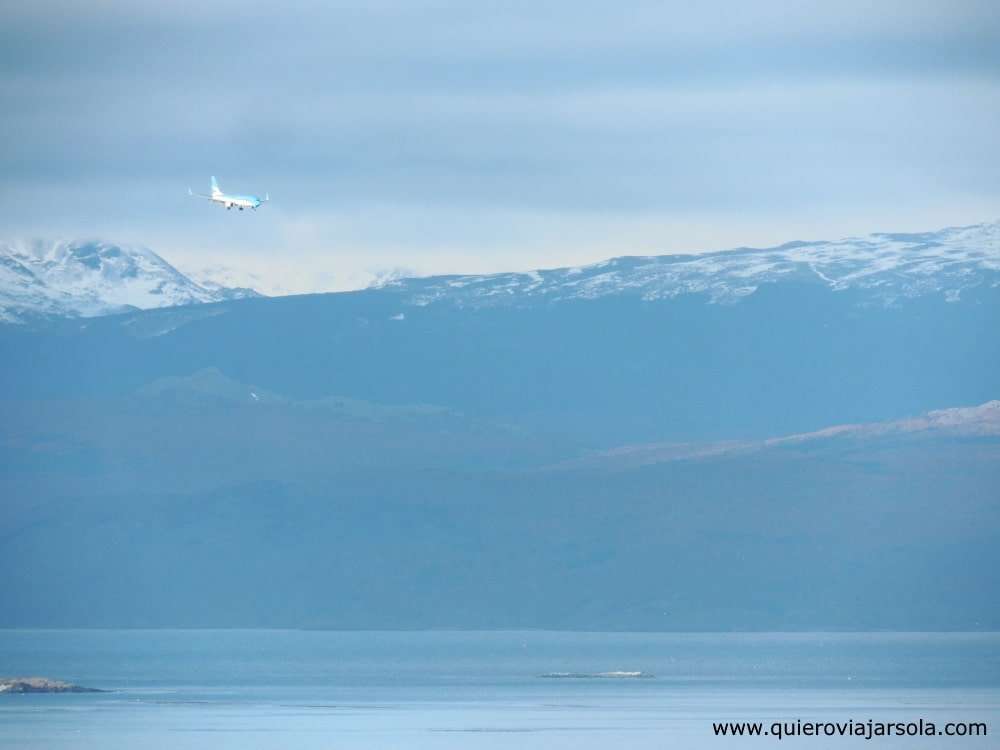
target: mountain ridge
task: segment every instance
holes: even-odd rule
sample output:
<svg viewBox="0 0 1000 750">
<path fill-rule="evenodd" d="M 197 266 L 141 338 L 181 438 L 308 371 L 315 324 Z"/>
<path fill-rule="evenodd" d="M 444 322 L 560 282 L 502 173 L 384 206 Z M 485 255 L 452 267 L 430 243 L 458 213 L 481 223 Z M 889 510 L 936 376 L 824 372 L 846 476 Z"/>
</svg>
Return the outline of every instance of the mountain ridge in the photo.
<svg viewBox="0 0 1000 750">
<path fill-rule="evenodd" d="M 215 302 L 260 296 L 255 290 L 201 284 L 188 277 L 150 249 L 95 240 L 51 241 L 34 240 L 0 243 L 0 322 L 21 323 L 40 318 L 87 318 L 129 311 Z"/>
<path fill-rule="evenodd" d="M 93 627 L 563 628 L 600 630 L 995 629 L 1000 626 L 998 520 L 1000 355 L 1000 300 L 991 225 L 834 248 L 802 244 L 670 261 L 624 260 L 571 274 L 484 278 L 456 287 L 441 278 L 355 292 L 237 300 L 0 329 L 0 378 L 0 567 L 9 572 L 0 591 L 0 626 Z M 679 444 L 687 451 L 721 445 L 723 452 L 676 461 L 655 452 Z M 603 453 L 611 459 L 549 471 L 563 461 Z M 704 283 L 755 290 L 734 299 Z M 655 446 L 615 457 L 616 446 Z"/>
<path fill-rule="evenodd" d="M 879 233 L 830 241 L 792 241 L 766 248 L 743 247 L 702 253 L 654 255 L 622 255 L 587 265 L 486 274 L 450 274 L 405 278 L 392 275 L 358 291 L 381 292 L 396 296 L 405 308 L 444 303 L 467 308 L 513 306 L 630 295 L 646 302 L 702 294 L 712 304 L 734 304 L 765 287 L 780 282 L 818 283 L 834 291 L 860 290 L 867 303 L 892 306 L 905 299 L 937 294 L 952 303 L 977 288 L 1000 288 L 1000 221 L 914 233 Z M 134 311 L 225 301 L 264 296 L 249 288 L 229 287 L 187 276 L 150 249 L 95 240 L 0 243 L 0 322 L 19 323 L 41 318 L 87 318 Z"/>
<path fill-rule="evenodd" d="M 793 448 L 816 450 L 833 441 L 853 441 L 859 444 L 881 439 L 1000 439 L 1000 400 L 992 400 L 978 405 L 931 410 L 922 414 L 895 420 L 833 425 L 809 432 L 784 435 L 758 440 L 732 440 L 704 443 L 655 443 L 626 445 L 593 452 L 586 456 L 565 461 L 550 467 L 556 469 L 579 468 L 616 469 L 651 465 L 668 462 L 724 457 L 746 456 L 776 449 Z"/>
<path fill-rule="evenodd" d="M 734 303 L 755 292 L 763 285 L 785 280 L 821 283 L 836 291 L 858 288 L 883 305 L 930 293 L 942 293 L 950 301 L 958 300 L 963 292 L 980 285 L 1000 286 L 1000 221 L 919 233 L 879 233 L 830 241 L 793 241 L 769 248 L 739 248 L 705 253 L 640 256 L 620 256 L 588 265 L 513 273 L 438 276 L 419 279 L 390 279 L 376 283 L 373 287 L 398 292 L 410 305 L 423 306 L 448 299 L 460 306 L 479 307 L 514 304 L 523 299 L 569 300 L 589 299 L 628 293 L 649 301 L 687 294 L 706 294 L 712 303 Z"/>
</svg>

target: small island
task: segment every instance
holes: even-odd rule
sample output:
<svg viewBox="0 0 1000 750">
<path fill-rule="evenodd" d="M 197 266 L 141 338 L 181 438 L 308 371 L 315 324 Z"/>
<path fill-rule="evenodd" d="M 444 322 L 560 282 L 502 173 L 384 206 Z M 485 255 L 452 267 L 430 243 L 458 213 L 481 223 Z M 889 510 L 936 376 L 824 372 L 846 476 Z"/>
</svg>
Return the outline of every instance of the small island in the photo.
<svg viewBox="0 0 1000 750">
<path fill-rule="evenodd" d="M 539 675 L 540 678 L 555 679 L 653 679 L 654 675 L 646 672 L 638 671 L 609 671 L 607 672 L 589 673 L 567 672 L 550 672 Z"/>
<path fill-rule="evenodd" d="M 95 693 L 106 692 L 99 689 L 87 687 L 41 677 L 0 677 L 0 693 Z"/>
</svg>

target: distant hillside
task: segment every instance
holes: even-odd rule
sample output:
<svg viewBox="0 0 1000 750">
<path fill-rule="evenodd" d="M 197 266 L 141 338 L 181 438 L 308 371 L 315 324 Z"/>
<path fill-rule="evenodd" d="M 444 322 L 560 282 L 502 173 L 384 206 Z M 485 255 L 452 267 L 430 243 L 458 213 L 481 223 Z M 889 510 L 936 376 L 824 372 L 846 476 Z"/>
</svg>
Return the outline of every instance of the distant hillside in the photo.
<svg viewBox="0 0 1000 750">
<path fill-rule="evenodd" d="M 133 310 L 175 306 L 259 296 L 251 289 L 236 289 L 198 284 L 180 272 L 151 250 L 94 241 L 48 242 L 37 241 L 22 243 L 0 243 L 0 322 L 19 322 L 48 317 L 89 317 Z"/>
<path fill-rule="evenodd" d="M 121 401 L 5 405 L 0 423 L 5 499 L 0 516 L 0 626 L 652 629 L 656 630 L 995 629 L 1000 626 L 1000 547 L 996 544 L 1000 518 L 1000 422 L 996 403 L 913 418 L 911 429 L 895 424 L 856 425 L 745 446 L 687 445 L 681 453 L 618 448 L 590 457 L 566 440 L 425 408 L 388 408 L 333 399 L 314 405 L 263 393 L 210 372 L 153 386 Z"/>
<path fill-rule="evenodd" d="M 1000 285 L 997 280 L 996 224 L 937 232 L 686 257 L 621 259 L 593 266 L 529 274 L 408 280 L 350 293 L 243 299 L 80 319 L 48 319 L 1 327 L 0 395 L 0 626 L 505 627 L 660 629 L 1000 629 L 1000 426 Z"/>
</svg>

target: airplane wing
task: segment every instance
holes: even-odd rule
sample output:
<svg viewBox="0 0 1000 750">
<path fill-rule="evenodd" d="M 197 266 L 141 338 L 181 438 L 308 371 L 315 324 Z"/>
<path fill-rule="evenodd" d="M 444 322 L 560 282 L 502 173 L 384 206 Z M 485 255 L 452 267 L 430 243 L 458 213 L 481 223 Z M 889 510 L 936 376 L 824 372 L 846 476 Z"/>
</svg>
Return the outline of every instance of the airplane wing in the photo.
<svg viewBox="0 0 1000 750">
<path fill-rule="evenodd" d="M 210 195 L 193 193 L 192 189 L 189 186 L 189 191 L 188 189 L 189 196 L 196 197 L 201 197 L 203 198 L 210 199 L 213 197 Z"/>
</svg>

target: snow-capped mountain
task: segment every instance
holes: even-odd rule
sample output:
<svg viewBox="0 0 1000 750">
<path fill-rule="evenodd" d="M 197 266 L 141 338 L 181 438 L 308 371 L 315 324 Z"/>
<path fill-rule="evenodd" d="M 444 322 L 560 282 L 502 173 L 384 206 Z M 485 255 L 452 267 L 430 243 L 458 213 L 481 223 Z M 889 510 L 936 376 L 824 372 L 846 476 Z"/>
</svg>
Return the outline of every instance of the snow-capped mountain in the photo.
<svg viewBox="0 0 1000 750">
<path fill-rule="evenodd" d="M 147 309 L 227 300 L 260 295 L 253 290 L 200 284 L 187 277 L 154 252 L 146 248 L 95 241 L 34 242 L 0 243 L 0 322 L 20 322 L 37 317 L 90 317 L 137 309 Z"/>
<path fill-rule="evenodd" d="M 706 294 L 715 303 L 735 302 L 765 285 L 783 280 L 823 284 L 834 290 L 861 289 L 886 305 L 899 299 L 937 293 L 954 302 L 971 287 L 1000 285 L 1000 223 L 989 223 L 916 234 L 875 234 L 836 241 L 794 242 L 767 249 L 742 248 L 704 254 L 617 258 L 587 266 L 521 273 L 386 280 L 377 286 L 400 292 L 409 304 L 424 305 L 445 300 L 464 307 L 481 307 L 547 300 L 588 299 L 625 294 L 652 300 L 692 293 Z"/>
<path fill-rule="evenodd" d="M 835 291 L 859 289 L 876 304 L 890 305 L 903 299 L 935 294 L 956 302 L 970 290 L 1000 286 L 1000 222 L 914 234 L 876 234 L 833 241 L 791 242 L 774 248 L 745 248 L 700 254 L 620 257 L 585 266 L 515 273 L 382 279 L 370 288 L 401 296 L 402 304 L 424 306 L 440 302 L 468 308 L 514 306 L 619 295 L 654 300 L 699 293 L 714 303 L 735 303 L 771 283 L 792 282 L 823 285 Z M 191 278 L 148 249 L 94 241 L 74 242 L 0 244 L 0 321 L 17 322 L 40 316 L 88 317 L 135 309 L 147 309 L 259 296 L 254 290 Z"/>
</svg>

